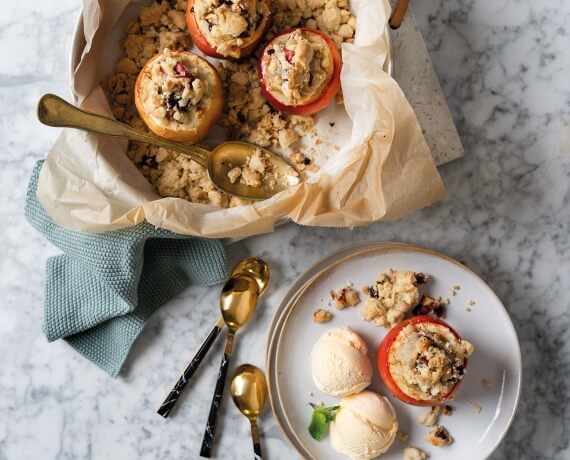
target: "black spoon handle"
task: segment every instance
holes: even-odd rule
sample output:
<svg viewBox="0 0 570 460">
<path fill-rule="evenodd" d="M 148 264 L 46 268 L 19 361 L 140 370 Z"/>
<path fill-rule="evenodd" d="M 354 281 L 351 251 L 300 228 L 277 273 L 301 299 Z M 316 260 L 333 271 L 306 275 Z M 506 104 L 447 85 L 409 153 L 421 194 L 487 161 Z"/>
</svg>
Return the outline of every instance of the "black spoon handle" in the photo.
<svg viewBox="0 0 570 460">
<path fill-rule="evenodd" d="M 200 454 L 201 457 L 209 458 L 211 457 L 215 435 L 218 414 L 220 409 L 224 392 L 225 384 L 233 347 L 234 334 L 231 330 L 228 334 L 223 358 L 221 362 L 215 389 L 202 442 Z"/>
<path fill-rule="evenodd" d="M 251 430 L 253 443 L 254 455 L 254 460 L 262 460 L 261 440 L 259 428 L 256 420 L 252 419 L 250 422 L 251 426 Z"/>
<path fill-rule="evenodd" d="M 202 362 L 221 331 L 224 323 L 222 319 L 221 324 L 219 320 L 210 331 L 197 352 L 188 365 L 170 392 L 157 411 L 158 414 L 167 419 L 178 399 L 191 378 Z"/>
</svg>

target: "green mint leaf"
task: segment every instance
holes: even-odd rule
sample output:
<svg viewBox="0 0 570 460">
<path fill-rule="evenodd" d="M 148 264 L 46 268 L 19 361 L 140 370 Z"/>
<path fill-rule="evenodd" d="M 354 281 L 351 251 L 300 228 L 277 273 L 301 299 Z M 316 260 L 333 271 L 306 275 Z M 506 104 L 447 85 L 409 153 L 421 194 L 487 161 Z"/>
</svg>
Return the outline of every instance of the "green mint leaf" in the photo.
<svg viewBox="0 0 570 460">
<path fill-rule="evenodd" d="M 311 405 L 314 409 L 308 429 L 310 434 L 315 440 L 320 441 L 328 431 L 328 424 L 333 421 L 340 406 L 317 406 Z"/>
</svg>

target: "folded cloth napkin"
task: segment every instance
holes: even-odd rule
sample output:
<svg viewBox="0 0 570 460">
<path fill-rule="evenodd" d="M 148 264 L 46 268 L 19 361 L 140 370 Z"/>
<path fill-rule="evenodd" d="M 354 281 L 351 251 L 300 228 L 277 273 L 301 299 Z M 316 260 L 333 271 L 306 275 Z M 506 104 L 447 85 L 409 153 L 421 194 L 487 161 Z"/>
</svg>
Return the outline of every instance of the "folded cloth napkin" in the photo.
<svg viewBox="0 0 570 460">
<path fill-rule="evenodd" d="M 67 230 L 56 225 L 43 210 L 36 197 L 37 180 L 43 161 L 35 165 L 28 189 L 26 207 L 26 217 L 33 226 L 65 254 L 48 258 L 46 278 L 44 332 L 49 342 L 63 338 L 76 350 L 112 376 L 117 376 L 135 339 L 141 331 L 146 321 L 157 308 L 192 284 L 211 285 L 223 281 L 227 275 L 227 263 L 224 246 L 219 240 L 183 237 L 145 223 L 122 230 L 93 234 Z"/>
</svg>

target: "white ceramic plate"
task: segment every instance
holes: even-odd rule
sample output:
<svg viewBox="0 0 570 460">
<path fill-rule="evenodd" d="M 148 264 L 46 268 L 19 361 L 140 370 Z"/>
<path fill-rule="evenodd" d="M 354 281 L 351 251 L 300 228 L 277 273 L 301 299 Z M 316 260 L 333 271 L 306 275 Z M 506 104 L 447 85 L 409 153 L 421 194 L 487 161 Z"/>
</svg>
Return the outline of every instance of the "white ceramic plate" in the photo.
<svg viewBox="0 0 570 460">
<path fill-rule="evenodd" d="M 339 400 L 320 393 L 313 384 L 310 367 L 310 353 L 317 339 L 329 328 L 349 326 L 364 338 L 368 346 L 369 356 L 376 368 L 376 350 L 387 330 L 361 320 L 357 306 L 340 311 L 328 306 L 329 291 L 353 282 L 356 289 L 371 284 L 377 275 L 390 269 L 420 271 L 430 275 L 431 280 L 424 292 L 451 299 L 446 319 L 464 338 L 475 344 L 475 352 L 469 360 L 468 372 L 453 404 L 455 410 L 452 416 L 441 416 L 440 424 L 448 429 L 455 442 L 447 447 L 435 448 L 424 441 L 428 428 L 417 423 L 417 416 L 427 409 L 409 406 L 389 396 L 397 412 L 400 430 L 410 435 L 406 443 L 397 440 L 383 458 L 401 460 L 403 448 L 409 445 L 420 447 L 431 454 L 430 459 L 478 460 L 488 457 L 504 437 L 516 410 L 521 382 L 521 355 L 516 333 L 507 312 L 499 299 L 480 278 L 460 263 L 429 250 L 399 243 L 367 243 L 342 250 L 318 262 L 300 277 L 288 291 L 274 318 L 269 332 L 267 364 L 271 404 L 279 424 L 292 445 L 306 458 L 329 460 L 346 458 L 332 450 L 328 437 L 319 442 L 313 440 L 307 430 L 312 410 L 307 403 L 323 401 L 327 405 L 334 405 Z M 335 314 L 331 322 L 316 325 L 312 320 L 312 313 L 319 307 L 327 308 Z M 370 389 L 388 394 L 376 374 Z M 460 289 L 455 296 L 450 295 L 449 288 L 459 284 Z M 465 302 L 470 299 L 475 301 L 470 311 L 466 311 Z M 481 379 L 492 381 L 492 388 L 485 388 Z"/>
</svg>

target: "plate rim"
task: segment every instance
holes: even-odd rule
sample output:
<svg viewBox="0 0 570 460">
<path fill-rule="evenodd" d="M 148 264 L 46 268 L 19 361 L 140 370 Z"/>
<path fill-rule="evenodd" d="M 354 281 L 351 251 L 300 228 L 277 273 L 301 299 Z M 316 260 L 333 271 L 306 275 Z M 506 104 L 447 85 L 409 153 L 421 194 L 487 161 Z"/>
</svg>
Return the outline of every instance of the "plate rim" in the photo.
<svg viewBox="0 0 570 460">
<path fill-rule="evenodd" d="M 364 242 L 342 247 L 320 258 L 296 277 L 279 302 L 268 329 L 266 344 L 266 364 L 269 400 L 276 423 L 284 436 L 299 455 L 305 458 L 315 459 L 312 455 L 300 448 L 304 446 L 292 428 L 290 434 L 285 425 L 289 425 L 287 416 L 280 412 L 282 405 L 276 402 L 281 399 L 273 381 L 274 374 L 273 369 L 276 365 L 277 360 L 276 351 L 279 347 L 281 336 L 276 337 L 278 326 L 285 321 L 293 309 L 290 304 L 296 303 L 299 296 L 311 285 L 313 280 L 348 259 L 385 250 L 393 251 L 398 249 L 426 254 L 442 259 L 455 265 L 480 281 L 501 307 L 500 311 L 505 317 L 512 333 L 516 340 L 516 363 L 517 368 L 515 400 L 507 421 L 500 435 L 485 458 L 489 457 L 499 446 L 510 429 L 518 408 L 520 400 L 523 375 L 522 357 L 519 338 L 516 329 L 508 311 L 499 297 L 481 276 L 462 263 L 446 255 L 428 248 L 408 243 L 378 240 L 380 241 Z"/>
</svg>

